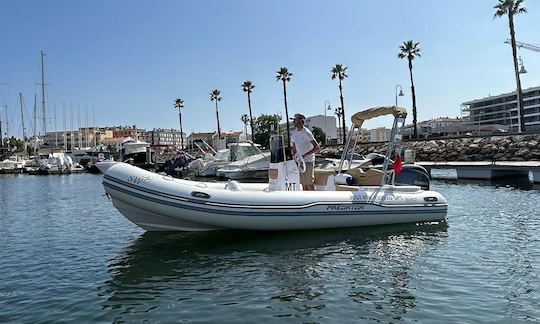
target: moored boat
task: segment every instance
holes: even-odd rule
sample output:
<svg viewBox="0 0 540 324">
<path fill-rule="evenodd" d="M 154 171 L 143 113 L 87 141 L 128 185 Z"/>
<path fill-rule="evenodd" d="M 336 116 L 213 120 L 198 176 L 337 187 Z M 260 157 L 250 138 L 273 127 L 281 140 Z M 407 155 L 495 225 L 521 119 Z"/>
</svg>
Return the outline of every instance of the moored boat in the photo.
<svg viewBox="0 0 540 324">
<path fill-rule="evenodd" d="M 238 183 L 234 181 L 223 183 L 200 182 L 178 179 L 153 173 L 124 163 L 115 163 L 104 175 L 103 185 L 113 204 L 121 213 L 134 223 L 146 230 L 153 231 L 163 230 L 195 231 L 223 229 L 277 230 L 332 228 L 402 223 L 436 221 L 446 218 L 447 208 L 446 200 L 438 193 L 431 191 L 425 191 L 415 186 L 397 186 L 389 185 L 360 188 L 352 186 L 337 185 L 336 191 L 270 191 L 267 184 L 255 183 Z"/>
<path fill-rule="evenodd" d="M 272 149 L 272 156 L 270 166 L 269 183 L 239 183 L 233 180 L 226 183 L 202 182 L 178 179 L 150 172 L 125 163 L 110 163 L 96 166 L 103 168 L 104 176 L 103 185 L 114 206 L 126 217 L 141 228 L 151 231 L 198 231 L 224 229 L 267 230 L 292 230 L 349 227 L 403 223 L 440 221 L 445 220 L 448 206 L 446 200 L 441 194 L 413 185 L 395 185 L 396 174 L 400 171 L 396 166 L 390 169 L 390 155 L 401 152 L 395 152 L 400 122 L 403 127 L 406 114 L 404 109 L 396 107 L 378 107 L 353 115 L 353 125 L 360 126 L 363 120 L 386 114 L 393 114 L 395 118 L 392 136 L 382 169 L 355 176 L 359 183 L 342 182 L 351 175 L 340 173 L 326 172 L 324 186 L 318 186 L 317 191 L 301 191 L 299 179 L 299 168 L 295 161 L 286 161 L 282 138 L 277 138 L 281 144 L 276 150 Z M 345 151 L 340 164 L 340 170 L 348 156 Z M 377 184 L 371 185 L 374 180 Z"/>
</svg>

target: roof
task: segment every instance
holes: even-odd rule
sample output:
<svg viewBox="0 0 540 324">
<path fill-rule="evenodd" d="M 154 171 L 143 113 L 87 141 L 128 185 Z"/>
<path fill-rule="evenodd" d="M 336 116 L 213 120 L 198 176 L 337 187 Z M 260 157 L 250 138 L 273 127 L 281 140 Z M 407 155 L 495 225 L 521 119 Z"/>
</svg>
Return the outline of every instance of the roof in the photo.
<svg viewBox="0 0 540 324">
<path fill-rule="evenodd" d="M 116 138 L 104 138 L 99 141 L 101 142 L 116 142 L 121 143 L 125 138 L 118 137 Z"/>
<path fill-rule="evenodd" d="M 516 94 L 516 90 L 514 90 L 514 91 L 506 93 L 498 94 L 500 95 L 489 96 L 479 99 L 475 99 L 462 103 L 462 105 L 469 105 L 474 103 L 481 102 L 488 100 L 491 100 L 503 97 L 511 96 Z M 536 86 L 538 87 L 531 87 L 526 89 L 522 89 L 522 93 L 524 94 L 532 91 L 539 90 L 540 90 L 540 86 Z"/>
<path fill-rule="evenodd" d="M 441 118 L 436 118 L 429 120 L 423 122 L 458 122 L 463 121 L 463 119 L 455 118 L 443 117 L 439 117 Z"/>
<path fill-rule="evenodd" d="M 217 131 L 213 131 L 215 132 L 193 132 L 188 136 L 191 137 L 205 137 L 217 135 Z M 237 132 L 223 132 L 222 130 L 221 135 L 224 136 L 238 136 L 244 132 L 239 131 Z"/>
<path fill-rule="evenodd" d="M 190 137 L 193 136 L 212 136 L 218 132 L 213 131 L 215 132 L 193 132 L 189 135 Z"/>
</svg>

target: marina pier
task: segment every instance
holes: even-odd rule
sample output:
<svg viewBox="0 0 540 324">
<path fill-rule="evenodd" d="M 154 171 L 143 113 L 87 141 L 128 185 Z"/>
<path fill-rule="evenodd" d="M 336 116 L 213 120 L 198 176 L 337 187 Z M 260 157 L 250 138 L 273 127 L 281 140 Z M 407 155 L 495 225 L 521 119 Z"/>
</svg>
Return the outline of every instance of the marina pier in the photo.
<svg viewBox="0 0 540 324">
<path fill-rule="evenodd" d="M 451 162 L 416 162 L 415 164 L 420 165 L 427 169 L 431 173 L 432 169 L 456 169 L 458 179 L 488 179 L 486 180 L 510 177 L 528 177 L 530 172 L 532 172 L 534 183 L 540 183 L 540 161 L 502 161 L 498 162 L 484 161 L 478 161 L 474 162 L 470 161 L 455 161 Z"/>
</svg>

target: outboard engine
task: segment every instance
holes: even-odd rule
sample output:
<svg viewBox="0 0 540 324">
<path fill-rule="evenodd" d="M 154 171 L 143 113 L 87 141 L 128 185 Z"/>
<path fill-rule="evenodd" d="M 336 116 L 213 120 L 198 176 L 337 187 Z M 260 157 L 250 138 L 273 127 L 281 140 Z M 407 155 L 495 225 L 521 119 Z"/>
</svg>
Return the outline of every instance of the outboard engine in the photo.
<svg viewBox="0 0 540 324">
<path fill-rule="evenodd" d="M 409 164 L 405 164 L 400 172 L 395 175 L 394 183 L 397 185 L 413 185 L 421 187 L 421 189 L 425 190 L 429 190 L 430 186 L 430 175 L 428 171 L 424 167 L 417 165 Z"/>
<path fill-rule="evenodd" d="M 174 172 L 176 168 L 184 168 L 193 160 L 183 154 L 180 155 L 180 156 L 171 163 L 169 167 L 165 169 L 165 173 L 168 175 L 172 175 Z"/>
</svg>

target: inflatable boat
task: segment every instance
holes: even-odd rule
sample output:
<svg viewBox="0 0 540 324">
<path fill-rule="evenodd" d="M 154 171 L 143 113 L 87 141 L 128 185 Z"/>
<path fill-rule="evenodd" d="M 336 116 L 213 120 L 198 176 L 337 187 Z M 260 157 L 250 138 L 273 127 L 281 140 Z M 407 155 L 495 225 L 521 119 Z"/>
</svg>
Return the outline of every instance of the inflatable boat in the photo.
<svg viewBox="0 0 540 324">
<path fill-rule="evenodd" d="M 390 224 L 440 221 L 446 219 L 448 205 L 442 194 L 413 185 L 395 185 L 396 171 L 389 169 L 389 158 L 395 147 L 396 142 L 393 138 L 388 145 L 393 148 L 388 150 L 382 170 L 373 170 L 356 176 L 357 180 L 377 184 L 373 185 L 352 182 L 349 174 L 329 172 L 315 176 L 324 180 L 316 186 L 317 191 L 302 191 L 299 176 L 303 161 L 287 160 L 282 138 L 278 136 L 271 139 L 271 159 L 268 183 L 239 183 L 233 180 L 226 183 L 191 181 L 153 173 L 125 163 L 111 163 L 100 165 L 104 174 L 103 185 L 114 206 L 133 223 L 148 231 L 200 231 L 226 229 L 265 230 L 293 230 L 349 227 Z M 393 114 L 396 119 L 391 137 L 398 138 L 398 122 L 403 126 L 406 114 L 404 109 L 396 107 L 378 107 L 353 115 L 353 125 L 361 125 L 361 120 L 385 114 Z M 345 149 L 341 160 L 348 158 Z"/>
</svg>

